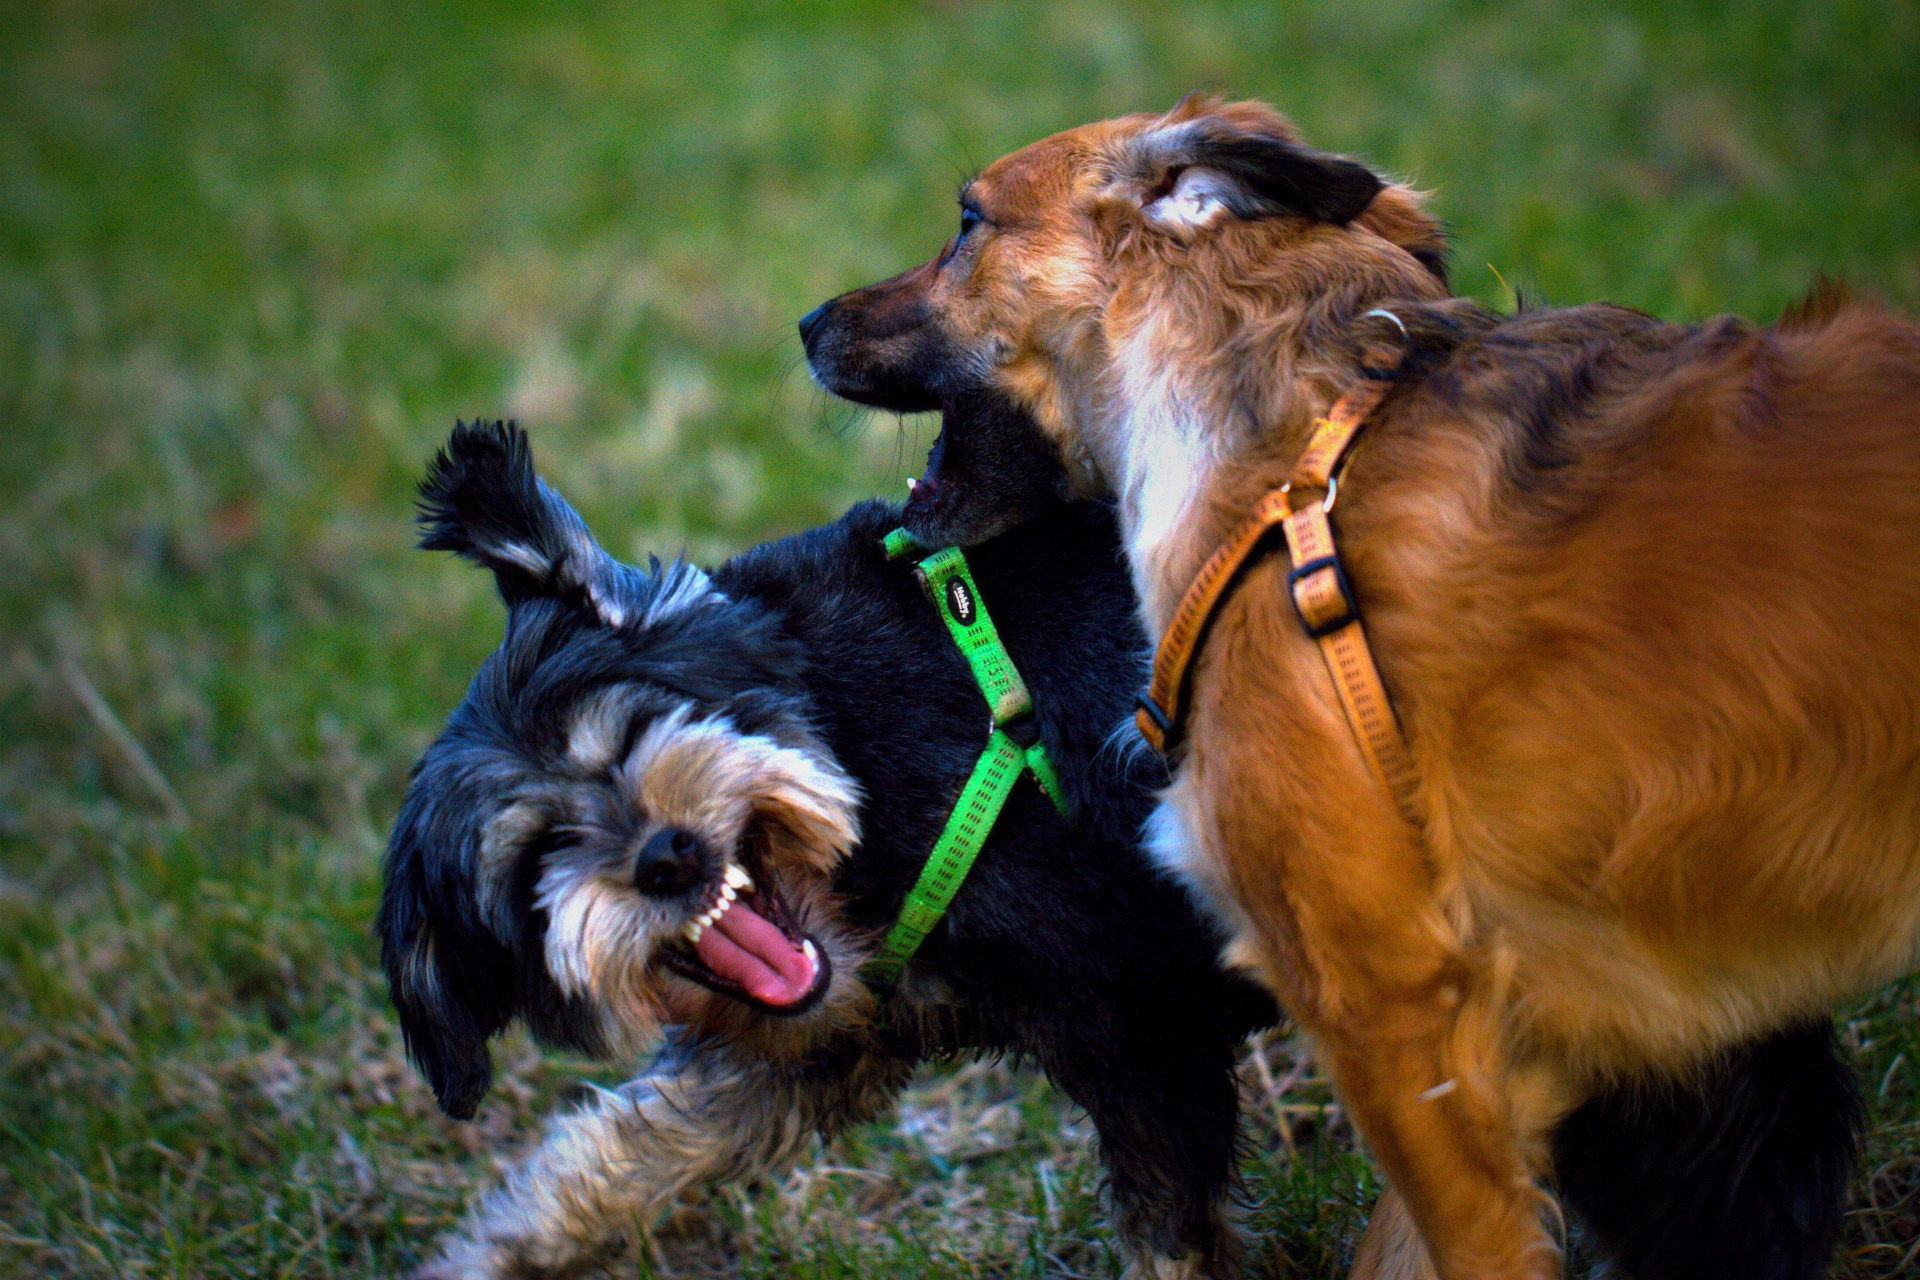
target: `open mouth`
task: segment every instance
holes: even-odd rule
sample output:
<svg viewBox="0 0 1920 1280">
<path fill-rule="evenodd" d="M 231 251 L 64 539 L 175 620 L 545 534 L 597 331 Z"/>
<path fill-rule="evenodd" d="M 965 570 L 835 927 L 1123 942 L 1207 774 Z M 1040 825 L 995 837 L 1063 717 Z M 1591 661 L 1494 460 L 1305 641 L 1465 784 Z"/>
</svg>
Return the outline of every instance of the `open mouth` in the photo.
<svg viewBox="0 0 1920 1280">
<path fill-rule="evenodd" d="M 908 498 L 902 513 L 910 517 L 929 517 L 946 502 L 948 489 L 943 483 L 943 466 L 947 432 L 944 425 L 929 452 L 922 475 L 907 480 Z"/>
<path fill-rule="evenodd" d="M 730 864 L 706 897 L 704 908 L 684 927 L 682 940 L 660 952 L 660 962 L 680 976 L 774 1016 L 798 1016 L 817 1005 L 831 983 L 831 967 L 825 954 L 794 923 L 791 914 L 771 887 L 760 887 L 738 864 Z"/>
</svg>

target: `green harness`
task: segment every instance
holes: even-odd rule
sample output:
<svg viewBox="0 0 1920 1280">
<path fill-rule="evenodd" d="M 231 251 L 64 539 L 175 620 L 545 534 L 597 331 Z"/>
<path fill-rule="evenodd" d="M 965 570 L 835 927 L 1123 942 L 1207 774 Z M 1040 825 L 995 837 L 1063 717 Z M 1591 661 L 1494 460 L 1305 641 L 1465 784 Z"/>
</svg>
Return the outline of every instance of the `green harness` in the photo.
<svg viewBox="0 0 1920 1280">
<path fill-rule="evenodd" d="M 1022 748 L 1004 727 L 1032 713 L 1032 699 L 992 622 L 960 548 L 950 546 L 919 559 L 914 572 L 966 660 L 992 714 L 993 726 L 987 744 L 888 935 L 862 972 L 865 979 L 878 990 L 891 990 L 907 963 L 941 919 L 967 875 L 1022 772 L 1030 773 L 1060 813 L 1068 813 L 1057 773 L 1041 741 Z M 923 549 L 903 528 L 886 535 L 884 544 L 889 559 L 920 555 Z"/>
</svg>

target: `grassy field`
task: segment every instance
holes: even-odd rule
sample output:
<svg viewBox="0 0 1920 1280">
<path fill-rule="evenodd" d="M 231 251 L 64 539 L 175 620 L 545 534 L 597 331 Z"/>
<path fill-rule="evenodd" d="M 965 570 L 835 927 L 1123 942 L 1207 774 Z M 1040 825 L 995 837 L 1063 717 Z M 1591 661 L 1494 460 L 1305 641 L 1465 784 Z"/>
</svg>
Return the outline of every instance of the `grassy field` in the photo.
<svg viewBox="0 0 1920 1280">
<path fill-rule="evenodd" d="M 919 260 L 949 233 L 953 187 L 972 167 L 1041 133 L 1210 87 L 1278 102 L 1316 138 L 1429 186 L 1458 237 L 1457 285 L 1492 301 L 1616 299 L 1674 317 L 1774 314 L 1820 270 L 1920 307 L 1920 13 L 1909 3 L 1495 4 L 1376 0 L 1294 7 L 1229 3 L 429 5 L 272 0 L 172 6 L 70 2 L 0 8 L 0 1274 L 69 1277 L 359 1277 L 403 1273 L 558 1099 L 607 1071 L 504 1042 L 501 1083 L 473 1126 L 444 1122 L 401 1056 L 369 935 L 379 849 L 411 763 L 500 629 L 482 576 L 408 549 L 410 483 L 456 416 L 519 416 L 546 466 L 617 551 L 720 555 L 899 487 L 931 436 L 928 422 L 862 419 L 825 401 L 798 371 L 792 320 L 820 298 Z M 979 1064 L 929 1073 L 897 1115 L 839 1141 L 776 1186 L 720 1189 L 666 1223 L 627 1274 L 962 1277 L 1112 1274 L 1083 1120 L 1033 1077 Z M 1247 1068 L 1259 1276 L 1337 1276 L 1375 1187 L 1327 1095 L 1277 1041 Z M 1920 1248 L 1920 986 L 1895 986 L 1844 1015 L 1876 1125 L 1839 1276 L 1914 1275 Z"/>
</svg>

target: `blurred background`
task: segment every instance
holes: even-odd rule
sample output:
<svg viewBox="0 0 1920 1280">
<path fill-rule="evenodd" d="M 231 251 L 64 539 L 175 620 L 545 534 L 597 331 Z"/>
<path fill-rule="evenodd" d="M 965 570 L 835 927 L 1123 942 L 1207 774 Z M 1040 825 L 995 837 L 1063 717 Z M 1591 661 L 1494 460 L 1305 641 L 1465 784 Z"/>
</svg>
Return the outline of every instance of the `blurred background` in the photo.
<svg viewBox="0 0 1920 1280">
<path fill-rule="evenodd" d="M 1036 137 L 1104 115 L 1165 108 L 1193 87 L 1272 100 L 1315 140 L 1427 187 L 1456 237 L 1455 286 L 1497 305 L 1612 299 L 1680 320 L 1730 310 L 1767 321 L 1823 271 L 1911 310 L 1920 304 L 1920 10 L 1907 1 L 1812 3 L 1111 3 L 726 4 L 12 3 L 0 8 L 0 1273 L 57 1276 L 366 1276 L 402 1274 L 548 1108 L 600 1071 L 504 1041 L 501 1085 L 474 1126 L 443 1122 L 401 1058 L 369 934 L 381 845 L 410 766 L 501 629 L 484 576 L 410 549 L 410 487 L 457 417 L 518 417 L 540 461 L 618 555 L 685 550 L 704 561 L 831 517 L 862 495 L 902 496 L 934 425 L 852 412 L 810 386 L 792 321 L 819 300 L 928 257 L 953 229 L 955 188 L 977 166 Z M 930 1072 L 898 1114 L 836 1143 L 777 1186 L 717 1189 L 618 1265 L 623 1275 L 1113 1275 L 1082 1119 L 1033 1078 L 998 1065 Z M 1338 1276 L 1374 1186 L 1323 1086 L 1280 1036 L 1248 1061 L 1257 1276 Z M 1911 1275 L 1920 1254 L 1920 1047 L 1913 983 L 1886 990 L 1842 1017 L 1877 1123 L 1838 1275 Z"/>
</svg>

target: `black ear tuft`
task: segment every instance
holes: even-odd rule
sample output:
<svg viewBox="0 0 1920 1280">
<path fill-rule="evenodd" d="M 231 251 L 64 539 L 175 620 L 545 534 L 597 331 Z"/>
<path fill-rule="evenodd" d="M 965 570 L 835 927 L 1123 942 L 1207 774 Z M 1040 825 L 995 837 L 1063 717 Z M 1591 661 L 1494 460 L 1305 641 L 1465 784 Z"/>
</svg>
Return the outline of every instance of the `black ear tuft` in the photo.
<svg viewBox="0 0 1920 1280">
<path fill-rule="evenodd" d="M 1195 134 L 1187 150 L 1188 163 L 1221 170 L 1268 207 L 1264 210 L 1235 208 L 1234 212 L 1244 218 L 1261 214 L 1283 213 L 1343 225 L 1364 211 L 1386 184 L 1373 171 L 1356 161 L 1322 153 L 1275 135 L 1241 132 L 1214 121 L 1201 121 L 1192 126 Z"/>
<path fill-rule="evenodd" d="M 491 1034 L 465 1003 L 442 992 L 423 993 L 418 987 L 405 994 L 399 986 L 392 987 L 406 1049 L 428 1081 L 442 1110 L 453 1119 L 470 1120 L 491 1086 L 492 1075 L 490 1054 L 487 1045 Z M 407 963 L 431 965 L 436 962 L 430 955 Z M 421 944 L 431 950 L 432 942 Z"/>
<path fill-rule="evenodd" d="M 471 425 L 458 421 L 448 441 L 430 461 L 419 489 L 418 522 L 422 529 L 421 548 L 452 551 L 472 557 L 484 543 L 478 532 L 485 529 L 496 538 L 516 524 L 522 533 L 533 524 L 535 474 L 527 436 L 515 423 L 498 421 L 489 425 L 476 421 Z"/>
<path fill-rule="evenodd" d="M 452 551 L 495 572 L 502 594 L 510 601 L 534 592 L 554 590 L 569 554 L 583 549 L 597 551 L 578 516 L 541 483 L 534 470 L 528 438 L 516 424 L 497 421 L 490 424 L 458 422 L 448 442 L 429 463 L 420 491 L 418 515 L 422 549 Z"/>
<path fill-rule="evenodd" d="M 639 586 L 636 575 L 602 550 L 577 512 L 536 474 L 526 434 L 512 422 L 491 423 L 457 424 L 446 446 L 431 460 L 420 488 L 419 518 L 424 550 L 450 550 L 494 572 L 502 597 L 510 604 L 533 594 L 577 596 L 609 625 L 620 626 L 634 615 L 630 597 Z"/>
</svg>

